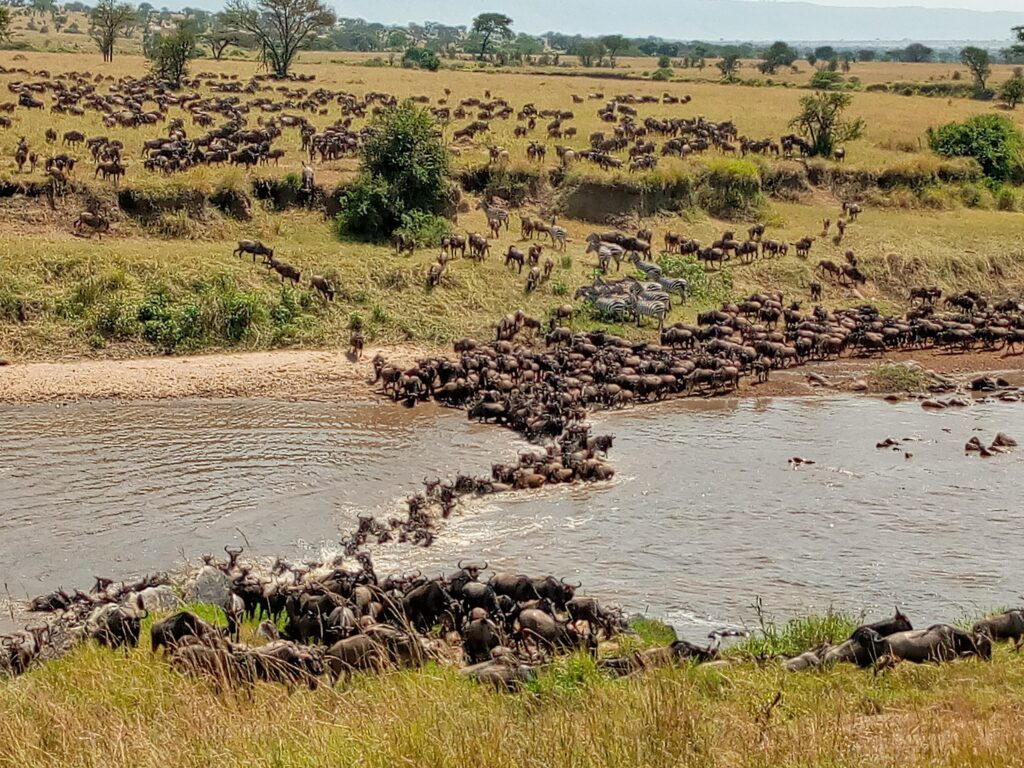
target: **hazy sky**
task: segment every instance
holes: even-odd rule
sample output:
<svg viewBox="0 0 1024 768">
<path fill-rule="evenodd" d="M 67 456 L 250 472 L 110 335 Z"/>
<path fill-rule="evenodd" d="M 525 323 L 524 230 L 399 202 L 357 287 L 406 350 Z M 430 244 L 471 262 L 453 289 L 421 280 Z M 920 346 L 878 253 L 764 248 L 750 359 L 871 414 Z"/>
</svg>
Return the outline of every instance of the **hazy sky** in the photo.
<svg viewBox="0 0 1024 768">
<path fill-rule="evenodd" d="M 871 7 L 889 7 L 914 6 L 936 8 L 955 8 L 982 11 L 1021 11 L 1024 6 L 1024 0 L 915 0 L 911 2 L 904 0 L 807 0 L 820 5 Z"/>
</svg>

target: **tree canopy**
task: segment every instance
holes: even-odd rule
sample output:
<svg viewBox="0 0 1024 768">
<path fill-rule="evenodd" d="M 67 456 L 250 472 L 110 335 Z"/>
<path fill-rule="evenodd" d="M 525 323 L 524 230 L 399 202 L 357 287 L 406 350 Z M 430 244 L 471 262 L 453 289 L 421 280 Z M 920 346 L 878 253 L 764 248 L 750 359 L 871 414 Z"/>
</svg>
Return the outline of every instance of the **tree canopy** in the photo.
<svg viewBox="0 0 1024 768">
<path fill-rule="evenodd" d="M 118 4 L 113 0 L 100 0 L 90 14 L 91 29 L 90 34 L 96 42 L 103 56 L 105 62 L 113 61 L 114 47 L 117 37 L 128 36 L 138 21 L 137 11 L 129 4 Z"/>
<path fill-rule="evenodd" d="M 986 82 L 988 77 L 991 73 L 991 60 L 988 51 L 978 47 L 970 46 L 961 50 L 960 55 L 960 60 L 970 71 L 974 79 L 976 87 L 979 92 L 984 92 L 986 88 Z"/>
<path fill-rule="evenodd" d="M 153 43 L 150 55 L 153 74 L 160 79 L 169 83 L 176 88 L 180 88 L 182 80 L 187 72 L 188 61 L 197 55 L 196 46 L 199 36 L 198 25 L 194 20 L 186 19 L 179 23 L 175 31 L 169 35 L 162 35 Z"/>
<path fill-rule="evenodd" d="M 475 18 L 472 25 L 472 31 L 481 37 L 479 57 L 484 58 L 490 44 L 494 39 L 503 42 L 511 40 L 514 36 L 512 29 L 513 20 L 505 14 L 497 13 L 484 13 Z"/>
<path fill-rule="evenodd" d="M 739 68 L 739 56 L 735 54 L 729 54 L 722 57 L 716 64 L 722 75 L 723 79 L 730 83 L 735 81 Z"/>
<path fill-rule="evenodd" d="M 256 0 L 255 7 L 246 0 L 229 0 L 223 15 L 223 22 L 228 28 L 251 37 L 260 52 L 260 56 L 277 77 L 286 77 L 299 50 L 320 32 L 333 26 L 336 20 L 333 12 L 319 0 Z"/>
<path fill-rule="evenodd" d="M 763 54 L 763 60 L 759 67 L 760 71 L 765 74 L 774 74 L 779 66 L 790 66 L 798 59 L 798 52 L 786 43 L 782 41 L 777 41 L 770 46 Z"/>
<path fill-rule="evenodd" d="M 790 127 L 798 130 L 811 143 L 814 155 L 831 157 L 839 144 L 857 139 L 863 134 L 864 122 L 862 118 L 850 120 L 845 118 L 844 113 L 852 103 L 852 95 L 841 92 L 823 92 L 815 95 L 803 97 L 800 102 L 802 112 L 790 121 Z"/>
</svg>

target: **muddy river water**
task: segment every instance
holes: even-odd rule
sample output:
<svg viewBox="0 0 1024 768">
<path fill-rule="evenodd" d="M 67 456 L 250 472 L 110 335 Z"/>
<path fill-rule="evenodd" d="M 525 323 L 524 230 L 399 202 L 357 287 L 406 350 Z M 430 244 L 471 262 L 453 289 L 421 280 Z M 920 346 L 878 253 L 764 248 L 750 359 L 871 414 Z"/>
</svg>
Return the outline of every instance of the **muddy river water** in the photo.
<svg viewBox="0 0 1024 768">
<path fill-rule="evenodd" d="M 892 404 L 868 398 L 808 398 L 674 403 L 596 417 L 596 430 L 617 436 L 611 459 L 619 474 L 612 484 L 558 489 L 474 502 L 446 524 L 432 549 L 382 548 L 375 555 L 379 571 L 448 567 L 462 557 L 488 560 L 491 568 L 563 574 L 584 582 L 586 590 L 691 629 L 751 622 L 757 596 L 778 617 L 829 607 L 884 613 L 897 601 L 916 616 L 951 619 L 1015 602 L 1024 591 L 1020 502 L 1024 479 L 1024 449 L 989 459 L 963 455 L 963 443 L 974 434 L 989 442 L 998 430 L 1024 439 L 1024 406 L 992 403 L 934 414 L 914 403 Z M 93 574 L 124 576 L 167 568 L 244 540 L 250 553 L 304 558 L 330 549 L 360 511 L 385 512 L 426 476 L 480 473 L 525 445 L 510 432 L 468 423 L 463 413 L 426 406 L 407 411 L 390 405 L 233 400 L 12 406 L 0 406 L 0 580 L 14 596 L 90 584 Z M 875 449 L 886 436 L 903 440 L 901 450 Z M 816 462 L 795 470 L 788 460 L 796 455 Z"/>
</svg>

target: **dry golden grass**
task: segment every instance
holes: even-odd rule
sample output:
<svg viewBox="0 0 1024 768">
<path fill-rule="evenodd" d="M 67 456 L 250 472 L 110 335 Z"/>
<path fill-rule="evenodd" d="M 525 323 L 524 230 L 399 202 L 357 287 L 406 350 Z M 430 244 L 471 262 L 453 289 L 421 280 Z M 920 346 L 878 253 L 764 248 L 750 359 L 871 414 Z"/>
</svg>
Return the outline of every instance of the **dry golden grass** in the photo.
<svg viewBox="0 0 1024 768">
<path fill-rule="evenodd" d="M 991 663 L 963 662 L 940 667 L 904 665 L 880 676 L 849 667 L 794 675 L 785 675 L 775 661 L 763 666 L 741 664 L 723 669 L 666 669 L 629 680 L 606 680 L 585 657 L 562 660 L 525 693 L 499 694 L 459 678 L 455 672 L 435 666 L 419 671 L 356 678 L 348 688 L 288 692 L 282 687 L 262 684 L 244 692 L 218 693 L 206 682 L 182 678 L 143 649 L 125 655 L 89 646 L 16 680 L 0 683 L 0 767 L 188 768 L 213 765 L 265 767 L 344 765 L 381 766 L 606 766 L 610 768 L 654 768 L 762 766 L 994 767 L 1020 765 L 1024 711 L 1024 662 L 1002 650 Z"/>
</svg>

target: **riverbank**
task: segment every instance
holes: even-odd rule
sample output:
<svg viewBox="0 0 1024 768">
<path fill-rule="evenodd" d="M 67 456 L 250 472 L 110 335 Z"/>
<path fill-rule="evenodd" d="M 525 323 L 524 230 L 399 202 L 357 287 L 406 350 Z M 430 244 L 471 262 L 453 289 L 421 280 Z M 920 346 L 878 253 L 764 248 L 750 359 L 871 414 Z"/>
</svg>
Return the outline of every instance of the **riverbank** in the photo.
<svg viewBox="0 0 1024 768">
<path fill-rule="evenodd" d="M 222 693 L 207 681 L 185 678 L 143 648 L 126 654 L 88 646 L 11 682 L 0 683 L 0 766 L 26 768 L 66 765 L 138 768 L 244 765 L 252 767 L 358 764 L 364 766 L 544 766 L 601 765 L 609 768 L 743 766 L 986 766 L 1019 765 L 1019 735 L 1024 724 L 1024 661 L 1001 648 L 992 662 L 963 661 L 940 666 L 903 664 L 879 676 L 844 664 L 822 672 L 785 675 L 778 663 L 666 668 L 623 679 L 608 679 L 585 656 L 562 658 L 523 693 L 503 695 L 465 679 L 452 669 L 431 665 L 420 671 L 358 676 L 346 687 L 288 691 L 283 686 L 266 684 Z"/>
<path fill-rule="evenodd" d="M 424 357 L 455 353 L 437 347 L 413 345 L 367 348 L 359 361 L 343 350 L 284 350 L 188 356 L 14 363 L 0 366 L 0 403 L 17 404 L 106 400 L 131 401 L 196 398 L 211 399 L 240 397 L 291 400 L 366 399 L 374 394 L 367 382 L 373 375 L 371 360 L 378 352 L 400 366 Z M 1023 358 L 992 352 L 952 354 L 934 350 L 891 352 L 883 358 L 849 358 L 773 372 L 769 381 L 760 385 L 745 379 L 739 391 L 741 396 L 771 397 L 808 395 L 831 391 L 864 391 L 882 393 L 890 390 L 872 375 L 883 364 L 917 364 L 922 369 L 961 382 L 981 373 L 999 373 L 1015 386 L 1024 383 Z"/>
</svg>

